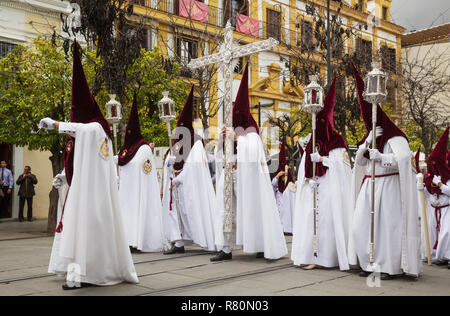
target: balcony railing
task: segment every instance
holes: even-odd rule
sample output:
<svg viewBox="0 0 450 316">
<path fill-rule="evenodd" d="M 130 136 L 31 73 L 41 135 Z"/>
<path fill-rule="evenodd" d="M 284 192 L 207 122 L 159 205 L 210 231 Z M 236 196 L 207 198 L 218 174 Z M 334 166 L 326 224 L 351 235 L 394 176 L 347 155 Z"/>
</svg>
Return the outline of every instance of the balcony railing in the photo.
<svg viewBox="0 0 450 316">
<path fill-rule="evenodd" d="M 284 28 L 279 24 L 259 21 L 258 31 L 254 30 L 253 34 L 243 33 L 243 36 L 247 35 L 261 39 L 265 39 L 272 37 L 282 43 L 289 44 L 292 36 L 295 40 L 297 31 Z M 131 2 L 134 4 L 158 11 L 173 15 L 180 16 L 180 0 L 132 0 Z M 231 17 L 226 17 L 224 9 L 209 5 L 208 6 L 208 15 L 206 23 L 218 27 L 224 27 L 227 21 L 225 20 Z M 237 18 L 230 19 L 234 27 L 236 27 Z M 191 16 L 192 21 L 196 19 Z"/>
</svg>

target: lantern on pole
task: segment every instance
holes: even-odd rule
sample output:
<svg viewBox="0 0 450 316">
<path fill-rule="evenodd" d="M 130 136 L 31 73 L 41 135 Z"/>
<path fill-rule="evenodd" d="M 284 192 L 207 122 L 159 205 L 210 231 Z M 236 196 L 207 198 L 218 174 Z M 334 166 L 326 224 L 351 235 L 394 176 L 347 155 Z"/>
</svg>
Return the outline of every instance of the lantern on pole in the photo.
<svg viewBox="0 0 450 316">
<path fill-rule="evenodd" d="M 380 68 L 380 62 L 372 62 L 372 71 L 370 71 L 366 77 L 365 84 L 365 89 L 363 96 L 366 101 L 372 104 L 372 149 L 377 149 L 376 138 L 377 110 L 378 104 L 382 103 L 386 97 L 386 75 Z M 370 249 L 370 264 L 373 265 L 374 261 L 374 247 L 375 213 L 375 161 L 372 159 L 371 190 L 371 224 Z"/>
<path fill-rule="evenodd" d="M 172 134 L 170 124 L 175 118 L 175 102 L 171 99 L 169 97 L 169 91 L 164 91 L 163 93 L 162 91 L 163 97 L 158 103 L 159 115 L 160 119 L 167 124 L 168 133 L 169 139 L 169 146 L 172 153 Z"/>
<path fill-rule="evenodd" d="M 323 101 L 323 89 L 318 82 L 318 78 L 315 74 L 310 77 L 310 83 L 304 90 L 304 100 L 303 107 L 307 112 L 312 114 L 312 144 L 313 152 L 316 152 L 316 115 L 322 110 L 324 106 Z M 317 193 L 317 188 L 314 188 L 313 206 L 314 220 L 314 232 L 313 243 L 314 255 L 316 258 L 318 254 L 317 231 L 317 203 L 316 199 Z M 316 181 L 316 164 L 317 163 L 313 162 L 313 181 Z"/>
<path fill-rule="evenodd" d="M 106 110 L 106 119 L 108 123 L 113 125 L 114 145 L 114 152 L 117 152 L 117 126 L 120 122 L 122 119 L 121 104 L 115 99 L 117 95 L 113 94 L 109 94 L 110 100 L 105 104 Z"/>
</svg>

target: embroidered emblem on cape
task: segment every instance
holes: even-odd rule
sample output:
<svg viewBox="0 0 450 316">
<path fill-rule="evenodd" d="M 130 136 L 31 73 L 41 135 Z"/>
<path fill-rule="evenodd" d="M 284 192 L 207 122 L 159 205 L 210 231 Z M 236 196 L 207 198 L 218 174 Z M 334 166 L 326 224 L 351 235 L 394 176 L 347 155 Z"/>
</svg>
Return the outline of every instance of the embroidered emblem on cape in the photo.
<svg viewBox="0 0 450 316">
<path fill-rule="evenodd" d="M 413 155 L 411 155 L 411 165 L 414 173 L 417 173 L 416 165 L 415 156 Z"/>
<path fill-rule="evenodd" d="M 150 161 L 151 160 L 148 160 L 144 162 L 143 166 L 143 170 L 145 174 L 150 174 L 150 173 L 152 170 L 152 165 Z"/>
<path fill-rule="evenodd" d="M 73 142 L 71 139 L 66 145 L 66 152 L 69 153 L 72 151 L 73 146 Z"/>
<path fill-rule="evenodd" d="M 175 152 L 179 152 L 181 148 L 181 146 L 179 142 L 177 142 L 174 146 L 174 148 Z"/>
<path fill-rule="evenodd" d="M 127 149 L 124 149 L 121 155 L 123 157 L 125 157 L 127 153 Z"/>
<path fill-rule="evenodd" d="M 107 138 L 105 138 L 105 139 L 100 146 L 100 152 L 99 150 L 100 155 L 103 159 L 108 160 L 110 155 L 109 150 L 109 146 Z"/>
<path fill-rule="evenodd" d="M 349 166 L 351 166 L 351 162 L 347 151 L 344 151 L 343 154 L 343 159 L 344 163 L 345 163 Z"/>
<path fill-rule="evenodd" d="M 290 191 L 295 193 L 297 191 L 297 187 L 296 183 L 290 182 L 288 185 L 288 187 Z"/>
</svg>

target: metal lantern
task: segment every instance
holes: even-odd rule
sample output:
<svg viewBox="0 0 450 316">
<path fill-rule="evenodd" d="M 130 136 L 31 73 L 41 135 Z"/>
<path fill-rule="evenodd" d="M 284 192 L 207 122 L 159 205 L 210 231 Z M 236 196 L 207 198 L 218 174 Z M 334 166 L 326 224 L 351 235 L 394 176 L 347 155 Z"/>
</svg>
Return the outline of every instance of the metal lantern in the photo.
<svg viewBox="0 0 450 316">
<path fill-rule="evenodd" d="M 385 99 L 387 94 L 386 89 L 386 76 L 384 72 L 380 68 L 380 62 L 372 62 L 372 71 L 368 73 L 366 77 L 365 84 L 366 88 L 363 94 L 364 99 L 368 102 L 373 104 L 377 104 L 382 103 Z"/>
<path fill-rule="evenodd" d="M 106 114 L 106 119 L 109 123 L 114 125 L 119 123 L 121 121 L 122 117 L 121 109 L 121 105 L 116 99 L 115 100 L 116 96 L 115 94 L 110 94 L 110 99 L 105 105 L 107 113 Z"/>
<path fill-rule="evenodd" d="M 115 99 L 117 95 L 113 94 L 109 94 L 110 99 L 105 105 L 107 113 L 106 114 L 106 119 L 109 123 L 113 125 L 114 147 L 114 152 L 117 152 L 117 126 L 121 120 L 122 119 L 121 104 Z"/>
<path fill-rule="evenodd" d="M 306 111 L 312 114 L 316 114 L 320 112 L 323 108 L 323 89 L 318 82 L 318 78 L 315 74 L 309 77 L 311 82 L 308 86 L 304 88 L 304 101 L 303 105 Z"/>
<path fill-rule="evenodd" d="M 160 119 L 165 122 L 170 122 L 174 120 L 175 118 L 175 104 L 173 100 L 168 97 L 169 93 L 168 91 L 164 91 L 163 93 L 162 91 L 163 97 L 158 103 L 159 113 L 159 115 Z"/>
</svg>

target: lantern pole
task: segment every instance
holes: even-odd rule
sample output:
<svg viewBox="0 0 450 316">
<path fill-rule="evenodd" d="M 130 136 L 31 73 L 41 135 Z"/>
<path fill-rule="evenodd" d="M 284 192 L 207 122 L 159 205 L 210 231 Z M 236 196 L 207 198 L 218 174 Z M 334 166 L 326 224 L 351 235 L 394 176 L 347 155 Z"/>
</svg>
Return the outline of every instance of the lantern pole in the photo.
<svg viewBox="0 0 450 316">
<path fill-rule="evenodd" d="M 364 93 L 364 98 L 372 104 L 372 149 L 377 149 L 376 138 L 377 114 L 377 110 L 378 104 L 384 100 L 385 96 L 385 79 L 382 86 L 382 80 L 385 76 L 383 72 L 380 69 L 380 62 L 372 62 L 372 71 L 367 76 L 367 80 L 366 89 Z M 371 160 L 371 223 L 369 257 L 370 265 L 373 266 L 375 253 L 375 213 L 375 180 L 376 176 L 375 171 L 376 164 L 375 160 Z"/>
<path fill-rule="evenodd" d="M 305 89 L 306 90 L 305 97 L 305 110 L 312 114 L 312 150 L 314 153 L 317 152 L 316 145 L 316 115 L 321 111 L 323 107 L 322 100 L 323 97 L 322 88 L 317 82 L 318 77 L 314 75 L 309 77 L 311 82 Z M 313 207 L 314 225 L 313 246 L 314 256 L 317 257 L 318 255 L 318 249 L 317 226 L 317 187 L 314 187 L 313 192 Z M 317 163 L 313 162 L 313 172 L 312 179 L 315 183 L 316 179 L 316 164 Z"/>
</svg>

